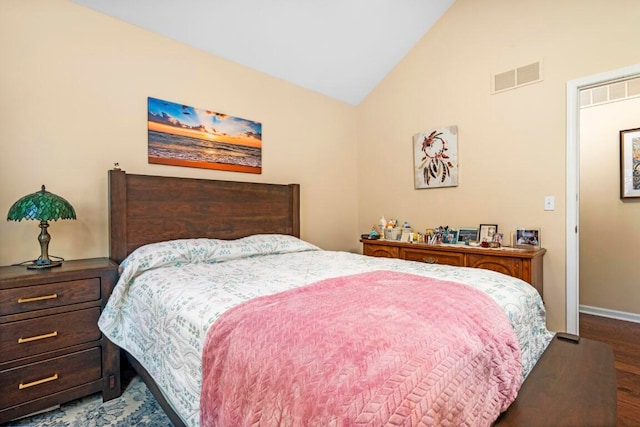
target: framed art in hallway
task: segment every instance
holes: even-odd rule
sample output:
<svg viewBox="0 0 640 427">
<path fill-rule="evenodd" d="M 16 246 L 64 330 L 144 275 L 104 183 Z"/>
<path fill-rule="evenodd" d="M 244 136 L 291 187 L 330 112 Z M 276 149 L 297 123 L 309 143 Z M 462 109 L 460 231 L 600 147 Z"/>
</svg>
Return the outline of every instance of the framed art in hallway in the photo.
<svg viewBox="0 0 640 427">
<path fill-rule="evenodd" d="M 620 199 L 640 197 L 640 128 L 634 128 L 636 129 L 620 130 Z"/>
</svg>

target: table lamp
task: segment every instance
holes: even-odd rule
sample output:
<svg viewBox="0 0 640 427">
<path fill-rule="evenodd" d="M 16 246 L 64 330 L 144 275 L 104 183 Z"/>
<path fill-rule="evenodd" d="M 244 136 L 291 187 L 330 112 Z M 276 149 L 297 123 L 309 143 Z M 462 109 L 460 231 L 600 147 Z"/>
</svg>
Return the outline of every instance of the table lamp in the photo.
<svg viewBox="0 0 640 427">
<path fill-rule="evenodd" d="M 7 220 L 20 221 L 23 219 L 30 220 L 40 220 L 39 226 L 41 231 L 38 237 L 41 250 L 41 254 L 38 259 L 27 265 L 27 268 L 34 269 L 40 269 L 58 266 L 62 265 L 62 260 L 56 261 L 50 259 L 48 253 L 48 246 L 51 238 L 47 230 L 49 225 L 47 221 L 62 219 L 76 219 L 76 214 L 74 209 L 68 201 L 57 195 L 45 190 L 45 186 L 43 184 L 41 190 L 25 196 L 21 198 L 12 205 L 7 216 Z"/>
</svg>

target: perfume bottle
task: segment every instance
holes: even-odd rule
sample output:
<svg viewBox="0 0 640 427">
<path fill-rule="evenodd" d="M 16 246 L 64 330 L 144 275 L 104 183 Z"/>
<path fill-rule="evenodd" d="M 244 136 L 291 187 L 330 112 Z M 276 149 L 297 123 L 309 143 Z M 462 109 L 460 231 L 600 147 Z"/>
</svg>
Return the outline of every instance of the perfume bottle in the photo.
<svg viewBox="0 0 640 427">
<path fill-rule="evenodd" d="M 387 221 L 383 215 L 380 219 L 379 222 L 379 226 L 380 230 L 379 235 L 380 235 L 380 239 L 384 239 L 385 238 L 384 233 L 387 223 Z"/>
</svg>

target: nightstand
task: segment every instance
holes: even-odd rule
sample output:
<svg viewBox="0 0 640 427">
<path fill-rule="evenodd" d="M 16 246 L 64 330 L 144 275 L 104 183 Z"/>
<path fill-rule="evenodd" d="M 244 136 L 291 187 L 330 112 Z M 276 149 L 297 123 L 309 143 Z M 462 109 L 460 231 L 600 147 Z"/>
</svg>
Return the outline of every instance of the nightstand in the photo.
<svg viewBox="0 0 640 427">
<path fill-rule="evenodd" d="M 119 349 L 101 334 L 97 322 L 117 280 L 118 265 L 106 258 L 65 261 L 62 266 L 39 270 L 29 270 L 22 266 L 0 267 L 0 373 L 0 423 L 95 393 L 100 392 L 105 402 L 121 395 Z"/>
</svg>

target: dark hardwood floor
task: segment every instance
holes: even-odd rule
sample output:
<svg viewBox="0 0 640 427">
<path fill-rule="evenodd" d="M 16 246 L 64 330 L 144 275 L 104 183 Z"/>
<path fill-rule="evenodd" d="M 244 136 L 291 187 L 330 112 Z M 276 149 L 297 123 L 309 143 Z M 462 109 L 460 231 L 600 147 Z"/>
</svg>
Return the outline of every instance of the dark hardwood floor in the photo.
<svg viewBox="0 0 640 427">
<path fill-rule="evenodd" d="M 640 323 L 629 322 L 585 314 L 580 314 L 580 335 L 586 338 L 608 343 L 612 346 L 615 360 L 617 383 L 617 426 L 640 426 Z"/>
</svg>

